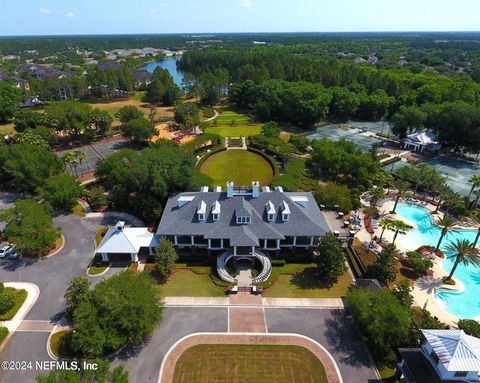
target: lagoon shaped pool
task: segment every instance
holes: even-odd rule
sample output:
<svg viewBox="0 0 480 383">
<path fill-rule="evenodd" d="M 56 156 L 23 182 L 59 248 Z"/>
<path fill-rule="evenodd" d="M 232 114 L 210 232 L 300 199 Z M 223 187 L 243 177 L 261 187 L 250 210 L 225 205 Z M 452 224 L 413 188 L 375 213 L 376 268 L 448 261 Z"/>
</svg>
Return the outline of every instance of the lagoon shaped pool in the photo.
<svg viewBox="0 0 480 383">
<path fill-rule="evenodd" d="M 451 292 L 444 290 L 438 291 L 436 294 L 437 302 L 448 312 L 457 317 L 467 319 L 472 319 L 480 315 L 480 269 L 472 265 L 469 266 L 459 265 L 455 273 L 454 277 L 462 282 L 464 288 L 464 292 Z M 427 245 L 436 246 L 441 233 L 441 229 L 432 223 L 432 216 L 428 210 L 420 206 L 412 204 L 399 204 L 397 207 L 397 214 L 417 225 L 416 229 L 410 231 L 405 235 L 401 237 L 401 241 L 410 249 L 415 249 L 423 245 Z M 459 230 L 449 232 L 442 242 L 441 248 L 445 251 L 445 246 L 451 241 L 455 241 L 458 239 L 466 239 L 473 243 L 477 234 L 477 230 Z M 447 252 L 447 256 L 442 265 L 446 273 L 450 272 L 453 266 L 454 258 L 449 259 Z"/>
</svg>

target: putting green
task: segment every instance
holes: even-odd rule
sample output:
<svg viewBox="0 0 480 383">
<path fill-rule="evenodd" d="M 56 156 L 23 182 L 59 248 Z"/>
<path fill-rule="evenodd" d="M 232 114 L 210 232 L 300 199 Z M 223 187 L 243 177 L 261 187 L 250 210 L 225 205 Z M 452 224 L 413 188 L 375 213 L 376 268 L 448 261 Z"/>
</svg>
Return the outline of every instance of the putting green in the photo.
<svg viewBox="0 0 480 383">
<path fill-rule="evenodd" d="M 273 177 L 273 171 L 268 161 L 261 156 L 257 154 L 244 150 L 236 149 L 238 150 L 229 150 L 214 154 L 210 157 L 201 165 L 200 172 L 210 178 L 211 182 L 210 186 L 222 186 L 224 189 L 227 181 L 233 181 L 238 186 L 242 185 L 246 186 L 250 186 L 252 181 L 259 181 L 261 185 L 269 185 Z"/>
</svg>

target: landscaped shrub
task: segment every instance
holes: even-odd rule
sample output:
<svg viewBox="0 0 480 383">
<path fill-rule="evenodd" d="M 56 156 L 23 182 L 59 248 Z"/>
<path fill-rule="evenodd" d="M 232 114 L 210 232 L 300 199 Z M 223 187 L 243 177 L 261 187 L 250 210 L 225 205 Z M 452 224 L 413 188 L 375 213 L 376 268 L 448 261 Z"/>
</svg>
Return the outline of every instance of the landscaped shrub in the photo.
<svg viewBox="0 0 480 383">
<path fill-rule="evenodd" d="M 474 320 L 468 319 L 463 319 L 458 322 L 458 328 L 462 330 L 467 334 L 475 337 L 480 338 L 480 323 Z"/>
<path fill-rule="evenodd" d="M 4 290 L 0 295 L 0 314 L 3 314 L 10 310 L 14 306 L 15 302 L 15 296 L 13 292 Z"/>
<path fill-rule="evenodd" d="M 284 259 L 276 259 L 278 260 L 273 260 L 271 261 L 272 265 L 272 266 L 277 267 L 281 267 L 285 266 L 286 262 Z"/>
<path fill-rule="evenodd" d="M 5 327 L 1 327 L 0 325 L 0 345 L 2 341 L 6 338 L 9 333 L 8 329 Z"/>
<path fill-rule="evenodd" d="M 428 259 L 424 259 L 422 255 L 418 252 L 416 251 L 411 251 L 407 253 L 408 258 L 407 262 L 410 267 L 412 268 L 415 273 L 419 275 L 422 275 L 426 274 L 428 270 L 432 267 L 433 267 L 433 263 L 432 261 Z"/>
</svg>

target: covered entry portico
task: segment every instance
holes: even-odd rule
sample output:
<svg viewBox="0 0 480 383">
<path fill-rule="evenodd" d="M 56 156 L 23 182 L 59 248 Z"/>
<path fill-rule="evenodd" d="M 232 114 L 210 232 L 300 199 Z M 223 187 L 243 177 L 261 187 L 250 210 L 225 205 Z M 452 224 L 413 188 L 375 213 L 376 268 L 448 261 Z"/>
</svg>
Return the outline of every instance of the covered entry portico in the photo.
<svg viewBox="0 0 480 383">
<path fill-rule="evenodd" d="M 109 228 L 102 241 L 96 249 L 95 254 L 100 254 L 103 261 L 121 261 L 129 258 L 133 262 L 138 262 L 138 256 L 141 251 L 145 251 L 150 255 L 154 254 L 158 245 L 158 238 L 145 227 L 125 227 L 125 222 L 119 221 L 116 225 Z"/>
</svg>

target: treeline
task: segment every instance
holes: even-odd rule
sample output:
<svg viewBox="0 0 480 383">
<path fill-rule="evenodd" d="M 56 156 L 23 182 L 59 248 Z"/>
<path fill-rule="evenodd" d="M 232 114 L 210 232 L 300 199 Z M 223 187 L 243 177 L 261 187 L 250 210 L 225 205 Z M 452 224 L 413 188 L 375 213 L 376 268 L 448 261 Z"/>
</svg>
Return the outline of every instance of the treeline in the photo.
<svg viewBox="0 0 480 383">
<path fill-rule="evenodd" d="M 185 53 L 180 62 L 181 69 L 191 72 L 200 78 L 207 73 L 213 74 L 221 69 L 223 73 L 227 72 L 231 83 L 229 91 L 230 101 L 241 107 L 253 110 L 262 119 L 284 121 L 307 126 L 325 117 L 340 121 L 350 118 L 377 120 L 384 117 L 393 119 L 398 133 L 402 136 L 413 130 L 430 129 L 437 131 L 441 140 L 448 146 L 475 151 L 480 147 L 479 121 L 477 117 L 480 106 L 480 85 L 467 75 L 459 75 L 448 77 L 428 72 L 414 73 L 406 69 L 379 69 L 374 66 L 359 64 L 348 61 L 310 55 L 291 55 L 267 48 L 238 49 L 222 49 L 196 50 Z M 408 121 L 398 122 L 406 108 L 421 108 L 426 117 L 415 119 L 414 124 Z"/>
</svg>

